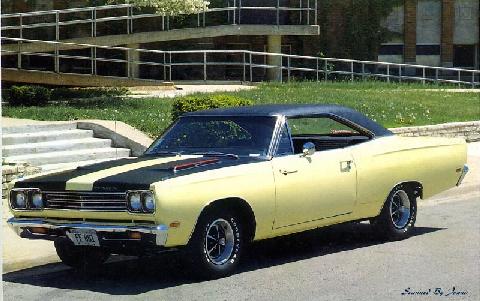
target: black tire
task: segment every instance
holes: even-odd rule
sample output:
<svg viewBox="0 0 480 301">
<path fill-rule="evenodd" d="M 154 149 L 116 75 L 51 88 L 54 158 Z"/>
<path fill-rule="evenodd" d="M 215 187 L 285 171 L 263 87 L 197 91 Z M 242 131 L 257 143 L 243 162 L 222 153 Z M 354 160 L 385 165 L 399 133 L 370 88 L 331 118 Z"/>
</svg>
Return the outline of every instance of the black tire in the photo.
<svg viewBox="0 0 480 301">
<path fill-rule="evenodd" d="M 108 259 L 110 255 L 107 251 L 102 248 L 98 247 L 76 246 L 67 238 L 59 238 L 54 241 L 55 246 L 57 254 L 63 263 L 73 268 L 82 272 L 98 271 L 101 265 Z"/>
<path fill-rule="evenodd" d="M 413 192 L 408 186 L 402 185 L 398 185 L 392 190 L 387 198 L 385 203 L 379 216 L 378 216 L 370 221 L 381 238 L 389 240 L 401 240 L 410 236 L 413 230 L 415 224 L 417 212 L 417 206 L 416 197 Z M 403 209 L 398 211 L 398 214 L 394 214 L 395 208 L 399 208 L 403 207 Z M 402 211 L 406 215 L 401 215 Z M 397 207 L 399 203 L 400 202 L 401 206 Z"/>
<path fill-rule="evenodd" d="M 195 276 L 204 279 L 214 279 L 224 277 L 232 274 L 238 265 L 245 245 L 243 226 L 239 218 L 225 210 L 214 208 L 202 214 L 198 221 L 194 232 L 187 247 L 186 258 L 190 266 L 195 272 Z M 217 230 L 220 238 L 215 248 L 215 240 L 207 238 L 207 235 L 211 236 L 215 236 Z M 225 239 L 223 242 L 223 252 L 222 249 L 222 230 Z M 215 257 L 217 249 L 220 255 Z M 215 224 L 219 227 L 215 230 Z"/>
</svg>

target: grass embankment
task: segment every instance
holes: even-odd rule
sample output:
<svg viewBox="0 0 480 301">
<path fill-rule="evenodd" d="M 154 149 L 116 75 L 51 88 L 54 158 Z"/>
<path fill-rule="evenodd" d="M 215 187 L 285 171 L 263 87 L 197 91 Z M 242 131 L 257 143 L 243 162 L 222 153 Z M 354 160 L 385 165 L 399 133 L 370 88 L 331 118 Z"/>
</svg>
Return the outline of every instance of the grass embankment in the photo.
<svg viewBox="0 0 480 301">
<path fill-rule="evenodd" d="M 280 104 L 293 103 L 325 103 L 345 105 L 361 111 L 386 127 L 395 127 L 434 124 L 457 121 L 471 121 L 480 119 L 480 93 L 469 92 L 461 93 L 442 91 L 435 87 L 429 86 L 427 91 L 422 85 L 378 83 L 380 82 L 354 83 L 299 83 L 285 84 L 262 84 L 256 89 L 225 94 L 232 94 L 242 97 L 251 99 L 257 104 L 276 103 Z M 66 120 L 89 119 L 119 120 L 131 125 L 145 132 L 151 136 L 156 136 L 170 124 L 171 118 L 170 111 L 174 99 L 152 98 L 141 99 L 123 98 L 103 98 L 105 99 L 78 100 L 62 103 L 51 104 L 43 107 L 3 107 L 3 116 L 41 120 Z"/>
</svg>

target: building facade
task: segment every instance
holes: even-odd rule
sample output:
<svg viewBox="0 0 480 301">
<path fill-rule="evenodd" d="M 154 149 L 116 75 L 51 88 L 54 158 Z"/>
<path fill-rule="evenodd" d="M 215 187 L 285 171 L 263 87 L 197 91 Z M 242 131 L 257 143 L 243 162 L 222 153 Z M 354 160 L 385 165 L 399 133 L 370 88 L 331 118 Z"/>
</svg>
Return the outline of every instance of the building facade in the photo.
<svg viewBox="0 0 480 301">
<path fill-rule="evenodd" d="M 403 5 L 396 7 L 384 22 L 384 26 L 392 33 L 392 38 L 381 46 L 377 60 L 398 63 L 408 63 L 434 66 L 472 68 L 479 70 L 479 0 L 404 0 Z"/>
</svg>

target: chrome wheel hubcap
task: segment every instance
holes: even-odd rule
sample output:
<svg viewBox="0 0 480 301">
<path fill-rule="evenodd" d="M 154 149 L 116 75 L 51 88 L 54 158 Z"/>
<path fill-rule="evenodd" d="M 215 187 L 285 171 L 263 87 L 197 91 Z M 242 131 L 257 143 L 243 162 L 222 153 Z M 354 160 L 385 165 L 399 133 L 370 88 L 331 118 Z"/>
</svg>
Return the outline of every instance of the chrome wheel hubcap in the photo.
<svg viewBox="0 0 480 301">
<path fill-rule="evenodd" d="M 411 214 L 410 205 L 410 200 L 406 192 L 402 190 L 398 190 L 392 197 L 390 204 L 390 214 L 393 224 L 397 229 L 401 229 L 405 227 L 409 223 Z"/>
<path fill-rule="evenodd" d="M 230 224 L 226 220 L 222 219 L 218 219 L 211 223 L 206 232 L 205 243 L 204 247 L 206 252 L 207 258 L 213 263 L 217 265 L 223 264 L 229 260 L 233 252 L 234 248 L 234 232 Z"/>
</svg>

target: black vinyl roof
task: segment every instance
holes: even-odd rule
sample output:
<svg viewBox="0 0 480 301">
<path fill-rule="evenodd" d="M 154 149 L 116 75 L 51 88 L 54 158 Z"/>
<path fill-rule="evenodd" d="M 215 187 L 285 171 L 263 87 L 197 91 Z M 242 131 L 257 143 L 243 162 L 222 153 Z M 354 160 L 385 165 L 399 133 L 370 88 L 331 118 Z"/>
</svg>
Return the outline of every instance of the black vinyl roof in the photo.
<svg viewBox="0 0 480 301">
<path fill-rule="evenodd" d="M 348 121 L 368 130 L 376 136 L 389 136 L 393 133 L 386 129 L 363 114 L 350 108 L 337 105 L 323 104 L 314 105 L 308 104 L 299 104 L 297 105 L 262 105 L 238 107 L 227 108 L 223 108 L 186 113 L 182 116 L 270 116 L 301 117 L 315 116 L 336 117 Z"/>
</svg>

